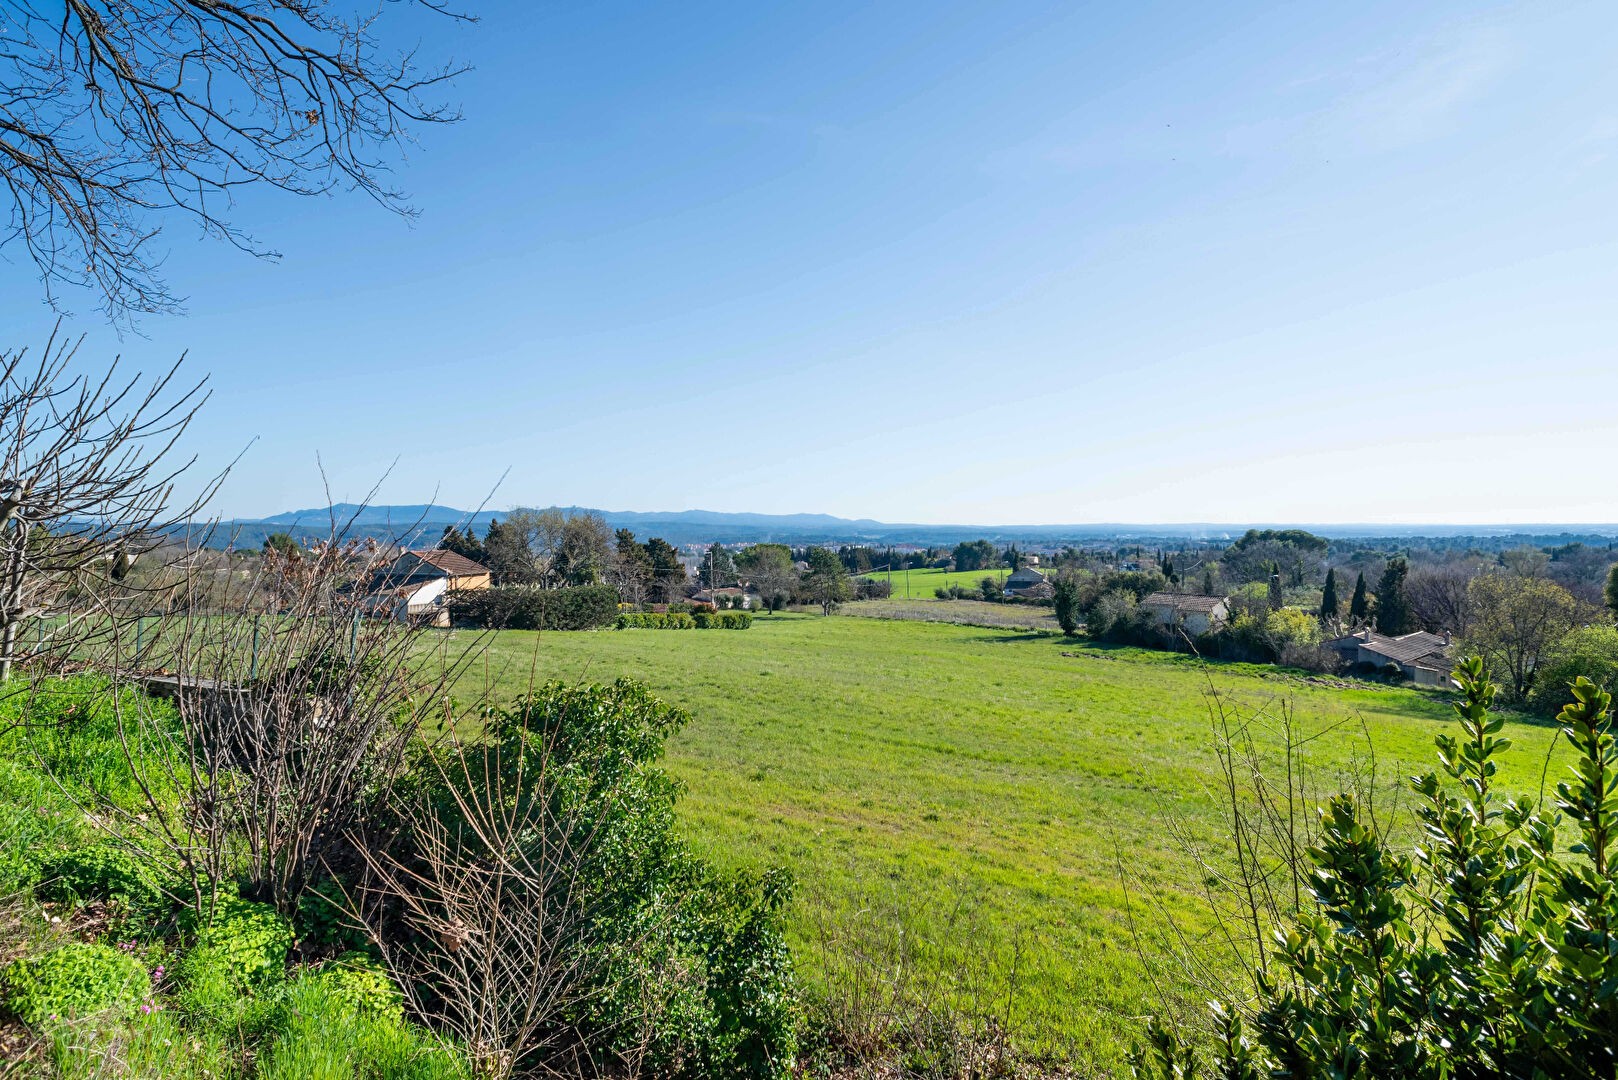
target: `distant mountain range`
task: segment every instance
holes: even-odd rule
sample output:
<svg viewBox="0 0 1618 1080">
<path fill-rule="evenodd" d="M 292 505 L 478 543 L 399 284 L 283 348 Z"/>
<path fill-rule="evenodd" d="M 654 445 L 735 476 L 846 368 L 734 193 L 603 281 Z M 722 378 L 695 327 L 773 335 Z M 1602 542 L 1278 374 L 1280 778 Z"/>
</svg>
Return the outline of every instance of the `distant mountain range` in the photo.
<svg viewBox="0 0 1618 1080">
<path fill-rule="evenodd" d="M 886 523 L 870 519 L 848 519 L 825 514 L 730 513 L 701 510 L 662 512 L 611 511 L 563 506 L 562 511 L 599 513 L 613 529 L 628 528 L 644 539 L 656 535 L 677 546 L 712 543 L 779 542 L 793 544 L 832 543 L 947 545 L 978 538 L 1035 545 L 1107 541 L 1142 543 L 1194 539 L 1217 541 L 1233 539 L 1250 527 L 1300 527 L 1334 538 L 1515 537 L 1534 543 L 1605 540 L 1618 534 L 1618 525 L 1512 524 L 1459 526 L 1437 525 L 1246 523 L 986 525 Z M 449 525 L 484 533 L 490 521 L 507 517 L 510 511 L 466 511 L 436 504 L 368 505 L 343 504 L 286 512 L 262 518 L 223 521 L 210 526 L 192 525 L 192 538 L 213 547 L 259 547 L 270 533 L 286 532 L 298 538 L 330 536 L 334 529 L 349 536 L 370 537 L 411 545 L 435 543 Z"/>
</svg>

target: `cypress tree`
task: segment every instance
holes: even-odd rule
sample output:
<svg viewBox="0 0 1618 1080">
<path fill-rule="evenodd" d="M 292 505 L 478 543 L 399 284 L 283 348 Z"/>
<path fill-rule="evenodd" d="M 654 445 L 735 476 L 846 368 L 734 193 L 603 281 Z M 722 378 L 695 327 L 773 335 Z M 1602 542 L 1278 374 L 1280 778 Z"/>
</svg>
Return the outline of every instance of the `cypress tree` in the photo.
<svg viewBox="0 0 1618 1080">
<path fill-rule="evenodd" d="M 1338 614 L 1340 605 L 1334 568 L 1330 568 L 1325 580 L 1319 616 L 1322 621 L 1328 621 L 1336 618 Z"/>
<path fill-rule="evenodd" d="M 1210 596 L 1215 595 L 1215 585 L 1213 573 L 1211 569 L 1205 571 L 1203 582 L 1203 595 Z"/>
<path fill-rule="evenodd" d="M 1408 571 L 1408 561 L 1402 556 L 1395 556 L 1389 560 L 1379 583 L 1377 595 L 1376 629 L 1381 633 L 1392 636 L 1408 633 L 1414 628 L 1414 617 L 1405 587 L 1405 581 Z"/>
<path fill-rule="evenodd" d="M 1350 602 L 1349 613 L 1350 619 L 1357 624 L 1365 622 L 1369 614 L 1369 603 L 1363 570 L 1357 576 L 1355 588 Z"/>
<path fill-rule="evenodd" d="M 1268 584 L 1268 605 L 1271 611 L 1279 611 L 1284 605 L 1284 597 L 1280 574 L 1277 568 L 1273 568 Z"/>
</svg>

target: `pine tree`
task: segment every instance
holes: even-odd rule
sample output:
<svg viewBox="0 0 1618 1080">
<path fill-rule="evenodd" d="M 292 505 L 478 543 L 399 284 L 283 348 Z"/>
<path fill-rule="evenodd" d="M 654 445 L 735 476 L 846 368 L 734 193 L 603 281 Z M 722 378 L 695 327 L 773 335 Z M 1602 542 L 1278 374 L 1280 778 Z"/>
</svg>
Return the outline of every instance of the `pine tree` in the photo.
<svg viewBox="0 0 1618 1080">
<path fill-rule="evenodd" d="M 1329 568 L 1325 581 L 1319 613 L 1319 617 L 1323 622 L 1333 620 L 1338 616 L 1340 604 L 1334 568 Z"/>
<path fill-rule="evenodd" d="M 1365 579 L 1362 570 L 1357 577 L 1355 588 L 1350 603 L 1349 614 L 1351 621 L 1361 625 L 1367 620 L 1369 613 L 1369 601 Z"/>
</svg>

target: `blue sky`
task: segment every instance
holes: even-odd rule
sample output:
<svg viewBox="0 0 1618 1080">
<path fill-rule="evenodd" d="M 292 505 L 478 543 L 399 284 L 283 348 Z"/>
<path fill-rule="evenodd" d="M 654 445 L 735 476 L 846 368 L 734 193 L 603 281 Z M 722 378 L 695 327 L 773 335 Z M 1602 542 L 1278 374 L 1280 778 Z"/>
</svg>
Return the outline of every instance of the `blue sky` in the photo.
<svg viewBox="0 0 1618 1080">
<path fill-rule="evenodd" d="M 476 65 L 452 92 L 465 122 L 424 132 L 399 173 L 423 215 L 409 225 L 356 196 L 313 201 L 258 194 L 239 203 L 235 219 L 284 254 L 261 262 L 171 225 L 167 271 L 190 313 L 147 320 L 123 339 L 73 297 L 87 352 L 153 368 L 185 351 L 216 391 L 188 446 L 216 466 L 254 440 L 215 506 L 224 515 L 258 515 L 324 502 L 317 454 L 337 498 L 363 496 L 390 466 L 383 501 L 822 512 L 899 521 L 1006 523 L 1126 521 L 1618 522 L 1618 211 L 1618 68 L 1609 61 L 1618 13 L 1610 4 L 819 4 L 783 6 L 489 3 L 470 29 L 411 15 L 395 26 L 401 42 Z M 40 340 L 51 323 L 27 264 L 0 265 L 0 323 L 10 344 Z"/>
</svg>

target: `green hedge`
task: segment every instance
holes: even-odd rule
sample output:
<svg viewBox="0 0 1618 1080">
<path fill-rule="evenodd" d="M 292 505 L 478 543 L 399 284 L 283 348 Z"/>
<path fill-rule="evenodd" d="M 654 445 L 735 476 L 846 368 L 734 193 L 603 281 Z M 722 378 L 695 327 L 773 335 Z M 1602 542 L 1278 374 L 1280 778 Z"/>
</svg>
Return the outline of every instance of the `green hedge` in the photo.
<svg viewBox="0 0 1618 1080">
<path fill-rule="evenodd" d="M 751 613 L 744 611 L 724 611 L 720 612 L 699 612 L 693 615 L 681 612 L 658 613 L 654 612 L 636 612 L 619 614 L 614 622 L 616 629 L 726 629 L 742 630 L 750 628 L 752 621 Z"/>
<path fill-rule="evenodd" d="M 612 586 L 598 585 L 549 590 L 526 586 L 504 587 L 451 594 L 449 604 L 452 621 L 459 625 L 501 629 L 545 630 L 582 630 L 611 626 L 618 609 L 618 593 Z"/>
</svg>

